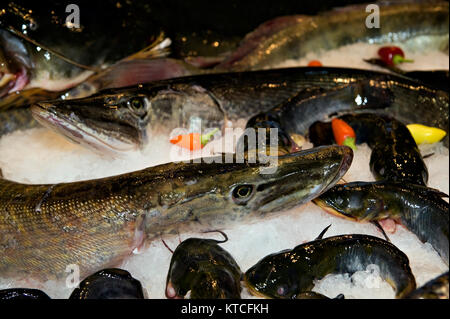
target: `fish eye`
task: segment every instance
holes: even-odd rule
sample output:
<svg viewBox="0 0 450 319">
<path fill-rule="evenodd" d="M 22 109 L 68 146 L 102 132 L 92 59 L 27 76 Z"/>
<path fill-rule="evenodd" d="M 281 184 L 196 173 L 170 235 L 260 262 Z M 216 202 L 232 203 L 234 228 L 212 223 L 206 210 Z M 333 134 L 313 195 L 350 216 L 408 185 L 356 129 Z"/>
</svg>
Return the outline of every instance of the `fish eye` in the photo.
<svg viewBox="0 0 450 319">
<path fill-rule="evenodd" d="M 137 110 L 139 110 L 143 108 L 145 103 L 142 98 L 134 98 L 130 100 L 129 103 L 131 107 Z"/>
<path fill-rule="evenodd" d="M 144 97 L 133 97 L 126 102 L 127 106 L 137 115 L 142 119 L 146 116 L 147 112 L 147 108 L 148 100 Z"/>
<path fill-rule="evenodd" d="M 240 185 L 235 187 L 232 192 L 232 196 L 236 203 L 240 204 L 244 204 L 250 197 L 253 192 L 253 187 L 252 185 L 244 184 L 245 185 Z"/>
</svg>

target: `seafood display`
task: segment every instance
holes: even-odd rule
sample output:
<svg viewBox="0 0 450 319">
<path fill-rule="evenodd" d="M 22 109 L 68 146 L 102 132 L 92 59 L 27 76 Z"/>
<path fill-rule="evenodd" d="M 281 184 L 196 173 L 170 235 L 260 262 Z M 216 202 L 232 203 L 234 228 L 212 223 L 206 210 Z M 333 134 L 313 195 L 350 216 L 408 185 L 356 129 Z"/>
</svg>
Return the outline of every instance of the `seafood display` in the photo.
<svg viewBox="0 0 450 319">
<path fill-rule="evenodd" d="M 310 299 L 396 298 L 401 299 L 449 299 L 449 229 L 448 175 L 449 119 L 448 61 L 449 2 L 412 0 L 365 3 L 309 11 L 299 4 L 286 4 L 286 9 L 236 24 L 235 28 L 219 23 L 204 33 L 204 22 L 193 25 L 189 14 L 178 21 L 173 7 L 156 2 L 106 1 L 100 7 L 93 3 L 66 4 L 60 1 L 43 5 L 17 0 L 0 5 L 0 300 L 65 298 L 72 299 L 243 299 L 247 298 Z M 339 63 L 329 62 L 332 55 L 338 55 Z M 210 238 L 221 233 L 223 240 Z"/>
</svg>

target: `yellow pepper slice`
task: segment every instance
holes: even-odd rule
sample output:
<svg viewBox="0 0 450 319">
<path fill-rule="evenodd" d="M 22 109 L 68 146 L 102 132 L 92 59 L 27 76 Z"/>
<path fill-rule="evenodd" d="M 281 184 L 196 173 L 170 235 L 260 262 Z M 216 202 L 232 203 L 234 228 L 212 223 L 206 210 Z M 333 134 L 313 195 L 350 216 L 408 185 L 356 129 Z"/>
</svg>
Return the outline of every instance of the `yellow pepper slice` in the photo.
<svg viewBox="0 0 450 319">
<path fill-rule="evenodd" d="M 417 145 L 418 144 L 423 144 L 427 143 L 430 144 L 438 142 L 444 138 L 447 133 L 443 130 L 438 128 L 425 126 L 420 124 L 410 124 L 406 126 L 409 130 Z"/>
</svg>

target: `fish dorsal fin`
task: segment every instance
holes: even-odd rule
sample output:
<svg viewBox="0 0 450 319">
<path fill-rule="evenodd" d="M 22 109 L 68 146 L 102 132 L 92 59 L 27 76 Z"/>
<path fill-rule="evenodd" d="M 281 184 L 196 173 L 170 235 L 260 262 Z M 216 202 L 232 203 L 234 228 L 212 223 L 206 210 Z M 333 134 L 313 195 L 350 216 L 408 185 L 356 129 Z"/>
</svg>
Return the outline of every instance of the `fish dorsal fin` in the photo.
<svg viewBox="0 0 450 319">
<path fill-rule="evenodd" d="M 322 231 L 315 240 L 320 240 L 322 239 L 324 235 L 331 226 L 331 224 L 329 225 L 324 229 Z"/>
</svg>

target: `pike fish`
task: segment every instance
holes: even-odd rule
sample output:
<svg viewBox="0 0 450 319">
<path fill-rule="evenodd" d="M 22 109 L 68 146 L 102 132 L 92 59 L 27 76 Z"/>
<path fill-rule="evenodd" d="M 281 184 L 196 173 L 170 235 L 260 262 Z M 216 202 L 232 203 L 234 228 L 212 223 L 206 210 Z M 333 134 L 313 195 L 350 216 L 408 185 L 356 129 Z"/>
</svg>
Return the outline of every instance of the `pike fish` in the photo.
<svg viewBox="0 0 450 319">
<path fill-rule="evenodd" d="M 406 123 L 418 123 L 448 129 L 448 93 L 421 84 L 402 77 L 377 72 L 340 68 L 288 68 L 258 71 L 201 75 L 154 82 L 125 88 L 104 90 L 87 98 L 68 100 L 53 100 L 34 104 L 31 108 L 34 117 L 42 124 L 55 130 L 69 139 L 102 153 L 116 153 L 138 148 L 145 144 L 149 135 L 169 135 L 174 128 L 187 128 L 193 118 L 201 118 L 202 129 L 230 126 L 243 128 L 248 119 L 277 107 L 277 114 L 280 118 L 281 125 L 288 134 L 294 133 L 305 134 L 312 123 L 325 118 L 333 112 L 362 110 L 388 114 Z"/>
<path fill-rule="evenodd" d="M 108 87 L 107 83 L 111 77 L 122 83 L 129 85 L 139 83 L 143 77 L 148 81 L 153 79 L 148 72 L 153 73 L 152 58 L 167 55 L 166 47 L 160 48 L 155 44 L 163 44 L 157 39 L 162 32 L 149 17 L 148 7 L 141 3 L 129 3 L 125 2 L 118 7 L 117 2 L 108 0 L 98 4 L 85 2 L 77 5 L 78 13 L 82 12 L 82 18 L 79 25 L 70 25 L 65 22 L 68 15 L 66 8 L 69 4 L 62 1 L 53 1 L 51 10 L 39 3 L 28 2 L 22 5 L 18 2 L 8 1 L 0 5 L 0 106 L 27 104 L 40 100 L 58 97 L 68 90 L 87 80 L 88 83 L 96 89 L 100 89 L 99 82 Z M 127 68 L 127 75 L 124 74 L 123 68 Z M 112 33 L 115 37 L 107 37 Z M 82 88 L 77 88 L 79 94 Z"/>
<path fill-rule="evenodd" d="M 203 159 L 202 163 L 169 163 L 126 174 L 94 180 L 48 185 L 28 185 L 0 179 L 0 276 L 7 278 L 23 277 L 41 279 L 64 278 L 67 265 L 74 264 L 80 267 L 80 276 L 84 277 L 104 268 L 115 267 L 135 250 L 164 234 L 225 228 L 237 223 L 243 223 L 273 216 L 278 212 L 303 204 L 318 196 L 334 185 L 347 172 L 353 157 L 353 152 L 349 147 L 331 146 L 311 149 L 278 157 L 276 163 L 244 160 L 238 163 L 232 155 L 227 159 L 227 155 Z"/>
<path fill-rule="evenodd" d="M 216 66 L 215 69 L 236 71 L 266 69 L 272 67 L 288 59 L 299 59 L 308 53 L 334 49 L 346 45 L 356 43 L 387 43 L 391 42 L 402 43 L 402 47 L 442 50 L 448 50 L 449 30 L 449 3 L 442 1 L 382 1 L 377 3 L 379 10 L 379 28 L 370 28 L 365 25 L 370 13 L 366 11 L 368 4 L 354 5 L 332 10 L 313 16 L 300 15 L 277 18 L 263 24 L 245 37 L 238 49 Z"/>
</svg>

